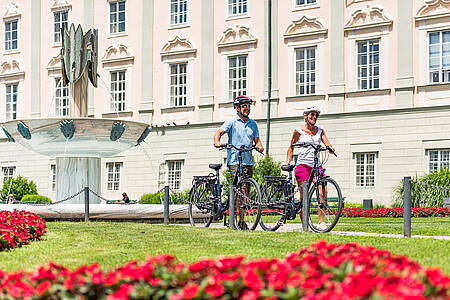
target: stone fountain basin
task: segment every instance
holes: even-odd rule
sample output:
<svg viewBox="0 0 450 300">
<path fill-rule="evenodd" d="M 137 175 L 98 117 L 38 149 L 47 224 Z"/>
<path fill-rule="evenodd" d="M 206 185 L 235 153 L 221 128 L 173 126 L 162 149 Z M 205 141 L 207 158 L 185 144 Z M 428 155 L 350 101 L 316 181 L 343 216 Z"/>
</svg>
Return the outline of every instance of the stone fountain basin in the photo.
<svg viewBox="0 0 450 300">
<path fill-rule="evenodd" d="M 61 118 L 31 119 L 13 120 L 5 122 L 2 125 L 16 142 L 29 149 L 44 155 L 52 157 L 107 157 L 115 155 L 137 145 L 139 139 L 149 125 L 141 122 L 114 119 L 82 118 Z M 75 131 L 72 138 L 68 140 L 61 131 L 60 122 L 69 120 L 73 120 Z M 125 125 L 125 129 L 121 137 L 117 140 L 113 141 L 110 139 L 112 127 L 115 122 L 121 122 Z M 17 128 L 20 121 L 27 126 L 31 135 L 31 139 L 25 139 Z"/>
</svg>

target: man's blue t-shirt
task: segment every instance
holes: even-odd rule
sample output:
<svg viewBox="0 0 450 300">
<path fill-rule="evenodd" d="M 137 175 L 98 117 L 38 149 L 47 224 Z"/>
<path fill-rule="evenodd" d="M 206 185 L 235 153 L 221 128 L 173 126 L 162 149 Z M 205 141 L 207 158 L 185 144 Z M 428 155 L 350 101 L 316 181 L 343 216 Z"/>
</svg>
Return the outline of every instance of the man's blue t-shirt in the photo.
<svg viewBox="0 0 450 300">
<path fill-rule="evenodd" d="M 255 121 L 249 118 L 248 117 L 246 123 L 237 115 L 231 118 L 224 122 L 224 124 L 220 127 L 228 134 L 228 144 L 231 144 L 237 147 L 239 147 L 243 145 L 247 148 L 253 147 L 252 146 L 255 138 L 259 138 L 259 132 L 258 127 Z M 238 151 L 234 149 L 227 149 L 227 165 L 234 165 L 238 164 Z M 243 165 L 254 165 L 253 157 L 252 156 L 252 152 L 244 152 L 242 155 Z"/>
</svg>

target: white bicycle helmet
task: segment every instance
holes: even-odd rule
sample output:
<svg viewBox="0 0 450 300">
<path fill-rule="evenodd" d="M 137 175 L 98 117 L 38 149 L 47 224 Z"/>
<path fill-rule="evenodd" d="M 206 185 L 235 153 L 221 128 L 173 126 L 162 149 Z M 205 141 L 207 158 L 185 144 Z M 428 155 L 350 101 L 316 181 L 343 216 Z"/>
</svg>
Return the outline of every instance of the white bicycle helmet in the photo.
<svg viewBox="0 0 450 300">
<path fill-rule="evenodd" d="M 304 117 L 305 116 L 309 114 L 309 113 L 315 111 L 313 112 L 317 112 L 320 116 L 321 111 L 320 110 L 317 106 L 313 105 L 313 106 L 306 107 L 303 112 Z"/>
</svg>

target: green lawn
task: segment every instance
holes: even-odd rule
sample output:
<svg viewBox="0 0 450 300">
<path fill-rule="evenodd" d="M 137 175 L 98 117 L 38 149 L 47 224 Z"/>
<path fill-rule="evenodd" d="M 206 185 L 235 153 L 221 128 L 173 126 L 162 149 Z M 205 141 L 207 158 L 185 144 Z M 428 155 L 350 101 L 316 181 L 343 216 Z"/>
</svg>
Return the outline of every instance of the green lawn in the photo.
<svg viewBox="0 0 450 300">
<path fill-rule="evenodd" d="M 170 225 L 155 225 L 143 223 L 81 222 L 48 222 L 47 234 L 39 241 L 33 242 L 29 245 L 9 251 L 0 252 L 0 269 L 7 271 L 13 271 L 21 269 L 33 270 L 39 265 L 52 261 L 73 268 L 85 264 L 97 262 L 104 268 L 112 268 L 133 259 L 141 261 L 145 259 L 146 255 L 154 255 L 160 253 L 170 253 L 175 255 L 179 260 L 191 262 L 203 257 L 214 257 L 243 254 L 250 258 L 267 257 L 284 257 L 287 253 L 296 251 L 320 239 L 324 239 L 333 243 L 343 243 L 355 241 L 363 245 L 371 245 L 380 249 L 386 249 L 394 253 L 406 255 L 426 266 L 438 266 L 450 275 L 450 241 L 444 241 L 432 239 L 387 238 L 363 237 L 295 232 L 286 233 L 278 232 L 247 232 L 224 229 L 193 228 L 188 226 Z M 364 224 L 364 220 L 349 219 L 344 222 L 357 221 L 353 227 L 354 231 L 362 231 L 370 226 Z M 392 221 L 392 219 L 378 219 L 370 224 L 379 224 L 381 229 L 385 227 L 386 220 Z M 426 232 L 434 226 L 422 226 Z M 350 225 L 341 225 L 344 227 L 348 229 Z M 441 231 L 448 232 L 448 228 Z"/>
</svg>

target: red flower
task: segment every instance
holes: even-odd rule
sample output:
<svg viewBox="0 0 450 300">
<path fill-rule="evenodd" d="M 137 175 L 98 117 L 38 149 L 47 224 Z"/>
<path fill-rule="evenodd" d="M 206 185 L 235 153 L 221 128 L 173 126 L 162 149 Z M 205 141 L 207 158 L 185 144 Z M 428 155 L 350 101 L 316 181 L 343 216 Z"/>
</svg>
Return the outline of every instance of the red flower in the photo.
<svg viewBox="0 0 450 300">
<path fill-rule="evenodd" d="M 199 284 L 194 283 L 186 286 L 182 289 L 181 294 L 184 299 L 190 299 L 195 298 L 198 294 L 200 289 L 198 285 Z"/>
</svg>

